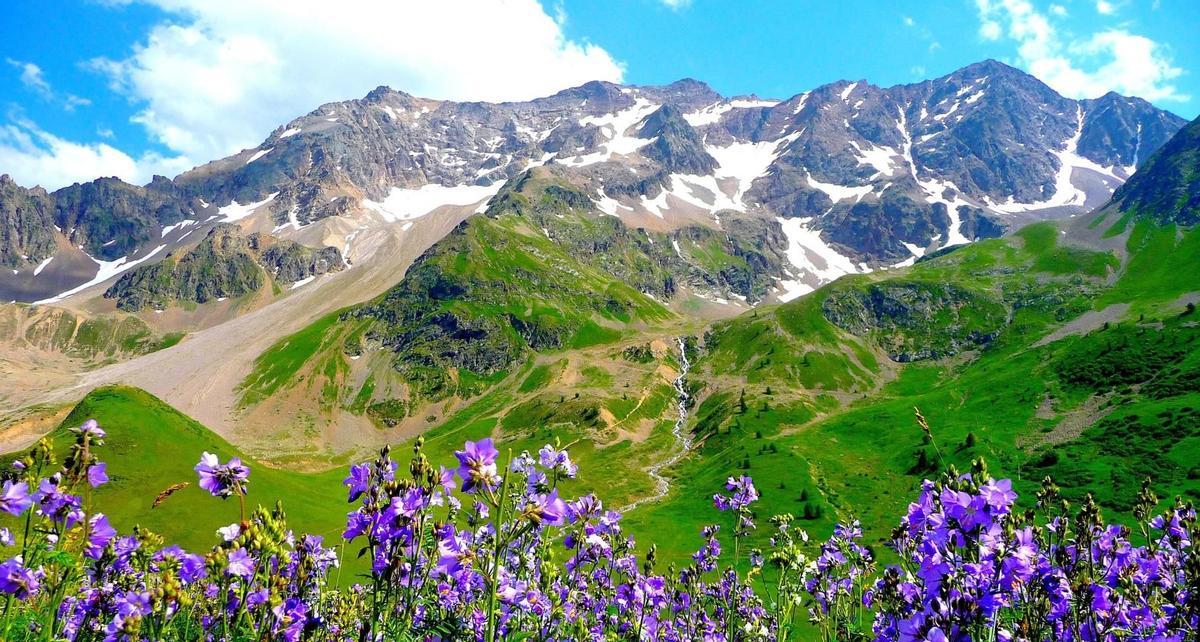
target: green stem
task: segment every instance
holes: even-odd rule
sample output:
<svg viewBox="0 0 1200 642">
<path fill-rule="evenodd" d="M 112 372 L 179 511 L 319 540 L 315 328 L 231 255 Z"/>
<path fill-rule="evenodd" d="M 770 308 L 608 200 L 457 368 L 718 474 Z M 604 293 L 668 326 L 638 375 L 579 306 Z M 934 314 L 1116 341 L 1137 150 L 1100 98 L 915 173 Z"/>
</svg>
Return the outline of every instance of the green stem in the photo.
<svg viewBox="0 0 1200 642">
<path fill-rule="evenodd" d="M 505 473 L 503 478 L 499 495 L 495 500 L 497 513 L 494 523 L 495 536 L 490 583 L 489 587 L 487 633 L 485 638 L 486 642 L 495 642 L 497 633 L 497 619 L 496 606 L 502 545 L 504 510 L 506 506 L 507 492 L 511 463 L 505 466 Z"/>
</svg>

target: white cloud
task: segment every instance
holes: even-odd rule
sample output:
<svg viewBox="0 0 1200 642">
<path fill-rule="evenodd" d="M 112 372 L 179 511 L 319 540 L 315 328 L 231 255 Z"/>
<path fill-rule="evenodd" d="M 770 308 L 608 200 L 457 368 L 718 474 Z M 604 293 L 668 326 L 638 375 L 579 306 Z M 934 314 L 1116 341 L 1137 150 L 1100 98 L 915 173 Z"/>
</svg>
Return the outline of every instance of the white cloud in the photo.
<svg viewBox="0 0 1200 642">
<path fill-rule="evenodd" d="M 21 61 L 10 58 L 6 58 L 6 62 L 20 70 L 20 80 L 23 85 L 38 94 L 42 97 L 48 99 L 53 98 L 53 91 L 49 83 L 45 78 L 42 69 L 34 63 Z"/>
<path fill-rule="evenodd" d="M 334 5 L 325 0 L 127 0 L 147 2 L 175 14 L 172 20 L 156 26 L 125 60 L 93 60 L 93 66 L 109 75 L 113 87 L 140 105 L 134 121 L 144 126 L 155 141 L 189 158 L 209 160 L 257 145 L 273 128 L 326 102 L 358 97 L 382 83 L 419 96 L 444 99 L 493 100 L 528 99 L 595 79 L 620 81 L 624 70 L 602 47 L 565 38 L 561 18 L 551 17 L 536 0 L 414 2 L 394 0 L 345 0 Z"/>
<path fill-rule="evenodd" d="M 149 181 L 153 173 L 177 173 L 191 166 L 187 159 L 180 157 L 166 158 L 154 153 L 149 153 L 137 159 L 107 144 L 82 144 L 64 140 L 40 129 L 35 123 L 19 117 L 11 117 L 9 123 L 0 126 L 0 166 L 20 184 L 30 186 L 37 184 L 51 190 L 77 182 L 88 181 L 101 176 L 117 176 L 129 182 L 141 184 Z"/>
<path fill-rule="evenodd" d="M 67 94 L 64 99 L 63 104 L 63 108 L 67 111 L 74 111 L 76 107 L 83 106 L 89 106 L 92 104 L 91 100 L 77 96 L 73 94 Z"/>
<path fill-rule="evenodd" d="M 1116 7 L 1112 3 L 1105 0 L 1097 0 L 1096 7 L 1097 12 L 1103 15 L 1110 15 L 1116 12 Z"/>
<path fill-rule="evenodd" d="M 990 20 L 984 20 L 980 26 L 979 33 L 982 38 L 992 41 L 999 40 L 1003 33 L 1001 25 L 997 22 Z"/>
<path fill-rule="evenodd" d="M 1174 101 L 1185 102 L 1191 98 L 1178 90 L 1173 81 L 1182 74 L 1182 70 L 1174 65 L 1162 46 L 1149 38 L 1118 28 L 1107 29 L 1078 38 L 1068 38 L 1061 35 L 1049 18 L 1033 6 L 1029 0 L 976 0 L 981 22 L 980 36 L 995 35 L 997 39 L 1005 34 L 999 31 L 1007 24 L 1007 37 L 1017 44 L 1017 59 L 1028 71 L 1064 95 L 1076 98 L 1095 97 L 1110 91 L 1137 96 L 1152 101 Z"/>
<path fill-rule="evenodd" d="M 908 16 L 903 16 L 902 19 L 904 25 L 910 27 L 915 26 L 915 21 L 912 17 Z"/>
<path fill-rule="evenodd" d="M 6 62 L 20 70 L 19 80 L 24 86 L 37 94 L 43 99 L 49 101 L 59 101 L 57 94 L 45 76 L 44 71 L 35 63 L 6 58 Z M 61 99 L 61 106 L 65 111 L 74 112 L 77 107 L 92 105 L 89 99 L 66 93 Z"/>
<path fill-rule="evenodd" d="M 662 4 L 669 8 L 673 10 L 677 10 L 685 8 L 691 4 L 692 0 L 661 0 Z"/>
<path fill-rule="evenodd" d="M 1064 5 L 1058 4 L 1051 4 L 1049 7 L 1049 11 L 1054 15 L 1058 17 L 1064 17 L 1068 15 L 1068 11 Z"/>
</svg>

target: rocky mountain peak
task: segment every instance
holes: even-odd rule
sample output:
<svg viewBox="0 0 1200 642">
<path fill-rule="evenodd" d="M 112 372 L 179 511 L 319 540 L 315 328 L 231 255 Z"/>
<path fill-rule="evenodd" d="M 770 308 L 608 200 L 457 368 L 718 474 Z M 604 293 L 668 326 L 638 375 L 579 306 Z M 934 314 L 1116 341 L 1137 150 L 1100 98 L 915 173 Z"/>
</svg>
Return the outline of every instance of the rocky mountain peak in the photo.
<svg viewBox="0 0 1200 642">
<path fill-rule="evenodd" d="M 670 104 L 665 104 L 647 117 L 638 133 L 638 138 L 655 140 L 646 147 L 645 155 L 659 162 L 668 173 L 707 175 L 713 172 L 717 166 L 716 160 L 707 152 L 703 141 L 694 129 L 689 125 L 680 109 Z"/>
</svg>

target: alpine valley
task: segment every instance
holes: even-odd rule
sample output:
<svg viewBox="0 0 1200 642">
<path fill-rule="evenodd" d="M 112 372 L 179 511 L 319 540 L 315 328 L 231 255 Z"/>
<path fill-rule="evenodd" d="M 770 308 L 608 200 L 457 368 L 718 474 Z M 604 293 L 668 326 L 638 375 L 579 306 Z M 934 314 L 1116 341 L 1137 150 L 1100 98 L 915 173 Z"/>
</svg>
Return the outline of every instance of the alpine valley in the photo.
<svg viewBox="0 0 1200 642">
<path fill-rule="evenodd" d="M 341 470 L 390 444 L 399 449 L 420 436 L 431 461 L 448 461 L 465 440 L 493 437 L 502 451 L 535 451 L 542 443 L 568 444 L 582 474 L 565 486 L 629 508 L 623 521 L 634 534 L 653 534 L 660 558 L 679 561 L 696 548 L 715 493 L 732 470 L 751 473 L 761 493 L 758 514 L 793 513 L 815 534 L 828 535 L 835 522 L 860 519 L 869 544 L 883 542 L 924 478 L 982 457 L 1032 504 L 1043 477 L 1052 476 L 1072 501 L 1091 493 L 1112 518 L 1129 521 L 1146 477 L 1160 497 L 1200 498 L 1200 234 L 1200 122 L 1189 122 L 1133 96 L 1066 99 L 1036 78 L 997 61 L 984 61 L 932 80 L 883 89 L 864 80 L 835 82 L 786 98 L 724 97 L 696 79 L 649 87 L 593 82 L 525 103 L 445 102 L 383 87 L 281 124 L 257 147 L 139 187 L 108 177 L 50 192 L 0 179 L 0 297 L 0 391 L 0 447 L 15 454 L 44 437 L 65 453 L 75 437 L 67 430 L 93 417 L 108 431 L 110 483 L 97 490 L 119 530 L 139 524 L 185 546 L 204 546 L 227 521 L 199 488 L 187 487 L 152 511 L 154 494 L 191 478 L 197 452 L 240 456 L 254 465 L 253 500 L 268 506 L 282 498 L 295 529 L 335 537 L 346 523 Z"/>
</svg>

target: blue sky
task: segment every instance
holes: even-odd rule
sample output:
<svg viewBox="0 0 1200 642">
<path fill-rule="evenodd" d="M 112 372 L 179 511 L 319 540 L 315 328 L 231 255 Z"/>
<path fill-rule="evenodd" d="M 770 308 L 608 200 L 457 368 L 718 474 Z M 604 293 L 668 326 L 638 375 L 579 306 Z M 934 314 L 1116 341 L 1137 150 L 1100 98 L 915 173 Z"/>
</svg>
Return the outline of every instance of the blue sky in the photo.
<svg viewBox="0 0 1200 642">
<path fill-rule="evenodd" d="M 340 0 L 17 0 L 7 3 L 0 33 L 0 169 L 23 183 L 56 187 L 105 174 L 143 183 L 154 173 L 172 174 L 259 143 L 276 126 L 325 102 L 361 96 L 379 84 L 434 98 L 494 100 L 530 98 L 596 78 L 639 84 L 660 84 L 688 76 L 703 80 L 724 94 L 783 98 L 837 79 L 863 79 L 885 86 L 939 76 L 975 61 L 993 57 L 1028 70 L 1068 97 L 1094 97 L 1110 90 L 1140 96 L 1189 119 L 1200 113 L 1200 3 L 1193 0 L 931 0 L 927 2 L 735 0 L 438 0 Z"/>
</svg>

